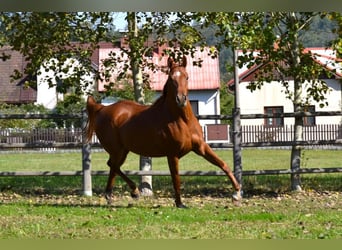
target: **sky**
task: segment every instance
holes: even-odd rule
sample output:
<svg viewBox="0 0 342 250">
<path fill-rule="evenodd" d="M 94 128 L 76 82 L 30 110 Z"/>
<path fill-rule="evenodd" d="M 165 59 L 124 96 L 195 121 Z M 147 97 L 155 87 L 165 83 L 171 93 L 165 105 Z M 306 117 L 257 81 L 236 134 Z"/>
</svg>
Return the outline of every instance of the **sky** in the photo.
<svg viewBox="0 0 342 250">
<path fill-rule="evenodd" d="M 121 31 L 125 31 L 127 28 L 127 21 L 125 20 L 126 14 L 125 12 L 115 12 L 114 15 L 114 24 L 117 30 Z"/>
</svg>

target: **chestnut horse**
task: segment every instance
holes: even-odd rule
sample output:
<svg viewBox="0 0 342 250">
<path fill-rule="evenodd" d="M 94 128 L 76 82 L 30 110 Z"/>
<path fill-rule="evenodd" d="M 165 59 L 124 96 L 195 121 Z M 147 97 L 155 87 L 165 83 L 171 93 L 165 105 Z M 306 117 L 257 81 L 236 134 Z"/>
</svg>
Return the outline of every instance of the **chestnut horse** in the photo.
<svg viewBox="0 0 342 250">
<path fill-rule="evenodd" d="M 110 169 L 106 190 L 106 199 L 111 202 L 112 191 L 115 178 L 118 175 L 124 179 L 131 189 L 131 193 L 132 197 L 139 198 L 139 191 L 135 183 L 124 174 L 120 169 L 126 158 L 127 154 L 131 151 L 137 154 L 150 157 L 159 157 L 166 156 L 167 158 L 175 193 L 175 203 L 178 208 L 184 208 L 185 206 L 181 200 L 179 168 L 179 159 L 191 151 L 203 157 L 211 163 L 222 169 L 227 175 L 236 191 L 233 196 L 233 200 L 238 201 L 241 199 L 240 190 L 240 186 L 227 164 L 217 156 L 204 140 L 201 127 L 197 119 L 193 113 L 188 97 L 188 75 L 185 69 L 186 65 L 186 57 L 184 56 L 180 65 L 176 63 L 170 57 L 168 60 L 168 77 L 161 96 L 155 103 L 150 106 L 141 105 L 135 102 L 126 100 L 107 106 L 96 103 L 93 97 L 89 96 L 87 102 L 88 121 L 87 132 L 87 137 L 90 141 L 94 130 L 103 148 L 109 153 L 109 159 L 107 163 Z"/>
</svg>

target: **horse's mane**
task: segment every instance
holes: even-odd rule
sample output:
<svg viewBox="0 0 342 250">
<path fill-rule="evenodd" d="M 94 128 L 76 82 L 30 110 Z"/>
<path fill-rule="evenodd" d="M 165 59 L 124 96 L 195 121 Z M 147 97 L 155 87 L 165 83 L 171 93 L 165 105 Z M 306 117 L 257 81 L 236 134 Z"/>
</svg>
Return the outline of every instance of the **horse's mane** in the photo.
<svg viewBox="0 0 342 250">
<path fill-rule="evenodd" d="M 158 105 L 164 102 L 166 98 L 167 92 L 167 86 L 169 81 L 169 77 L 168 79 L 164 85 L 162 93 L 162 95 L 151 105 L 154 106 Z"/>
</svg>

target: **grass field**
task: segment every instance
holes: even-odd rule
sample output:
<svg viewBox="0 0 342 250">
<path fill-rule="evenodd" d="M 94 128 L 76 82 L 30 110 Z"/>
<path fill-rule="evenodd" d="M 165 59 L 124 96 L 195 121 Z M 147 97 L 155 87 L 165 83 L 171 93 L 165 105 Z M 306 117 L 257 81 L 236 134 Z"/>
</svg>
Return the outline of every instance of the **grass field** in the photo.
<svg viewBox="0 0 342 250">
<path fill-rule="evenodd" d="M 74 171 L 82 169 L 82 157 L 80 152 L 60 153 L 22 153 L 19 151 L 18 153 L 0 154 L 0 171 Z M 290 165 L 290 150 L 273 150 L 251 149 L 244 149 L 242 152 L 242 164 L 244 170 L 279 169 L 288 169 Z M 342 167 L 342 155 L 341 150 L 303 150 L 302 157 L 302 167 Z M 194 153 L 190 153 L 180 160 L 180 170 L 218 170 L 218 168 L 212 165 Z M 95 152 L 91 153 L 92 170 L 108 170 L 106 163 L 108 156 L 105 152 Z M 139 159 L 137 155 L 130 153 L 121 169 L 128 170 L 138 170 Z M 153 170 L 168 170 L 166 157 L 162 158 L 153 158 Z M 216 150 L 215 152 L 232 167 L 232 158 L 233 160 L 232 150 Z"/>
<path fill-rule="evenodd" d="M 182 177 L 182 195 L 184 203 L 190 207 L 185 210 L 175 209 L 173 199 L 173 192 L 170 176 L 153 177 L 154 197 L 143 197 L 137 201 L 130 198 L 127 186 L 119 177 L 114 189 L 115 199 L 113 205 L 107 205 L 102 193 L 106 180 L 106 176 L 93 176 L 94 195 L 90 198 L 80 195 L 82 176 L 68 177 L 63 176 L 51 177 L 0 177 L 0 239 L 7 239 L 171 239 L 342 239 L 342 176 L 338 173 L 334 174 L 310 174 L 302 175 L 302 185 L 304 192 L 294 193 L 289 190 L 290 180 L 289 175 L 265 176 L 252 176 L 244 177 L 244 199 L 241 206 L 234 206 L 230 198 L 232 191 L 231 186 L 224 176 L 213 177 L 203 176 Z M 57 171 L 81 169 L 81 154 L 75 153 L 35 154 L 0 154 L 0 171 Z M 288 169 L 290 152 L 286 150 L 265 150 L 249 149 L 243 151 L 243 170 L 270 169 Z M 341 151 L 327 150 L 305 150 L 303 156 L 303 167 L 341 167 L 342 157 Z M 180 161 L 182 170 L 218 170 L 192 153 Z M 104 152 L 92 153 L 92 166 L 94 170 L 107 170 L 106 163 L 107 157 Z M 131 154 L 122 169 L 129 170 L 138 170 L 138 156 Z M 153 170 L 167 170 L 166 158 L 153 159 Z M 232 161 L 232 153 L 229 149 L 216 151 L 229 165 Z M 139 182 L 139 177 L 133 177 L 134 181 Z"/>
</svg>

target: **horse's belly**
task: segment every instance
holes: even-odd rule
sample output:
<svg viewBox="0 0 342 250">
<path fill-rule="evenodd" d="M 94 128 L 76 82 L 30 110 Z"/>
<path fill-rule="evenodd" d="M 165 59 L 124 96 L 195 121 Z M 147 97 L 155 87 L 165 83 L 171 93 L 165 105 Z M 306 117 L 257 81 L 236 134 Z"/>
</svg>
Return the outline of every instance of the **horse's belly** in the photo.
<svg viewBox="0 0 342 250">
<path fill-rule="evenodd" d="M 129 139 L 126 135 L 125 138 L 124 143 L 123 143 L 128 150 L 140 155 L 155 157 L 166 156 L 169 148 L 170 148 L 167 144 L 167 142 L 163 143 L 162 140 L 157 140 L 147 136 L 148 137 L 143 137 L 140 135 L 132 135 Z"/>
<path fill-rule="evenodd" d="M 176 138 L 168 135 L 170 133 L 165 133 L 161 131 L 153 130 L 142 130 L 136 129 L 136 131 L 132 132 L 128 135 L 123 136 L 123 143 L 128 150 L 140 155 L 152 157 L 160 157 L 170 155 L 175 155 L 184 154 L 184 151 L 190 151 L 191 143 L 181 138 Z"/>
</svg>

